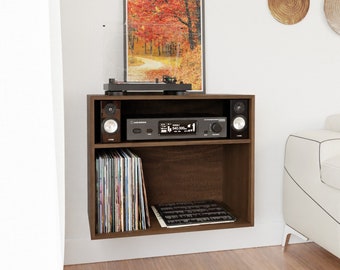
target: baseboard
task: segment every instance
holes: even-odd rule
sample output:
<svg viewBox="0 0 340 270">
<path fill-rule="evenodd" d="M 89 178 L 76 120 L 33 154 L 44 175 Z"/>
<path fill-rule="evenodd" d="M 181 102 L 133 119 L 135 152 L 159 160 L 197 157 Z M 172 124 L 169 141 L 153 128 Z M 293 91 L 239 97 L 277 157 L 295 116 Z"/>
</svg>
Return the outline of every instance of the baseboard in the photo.
<svg viewBox="0 0 340 270">
<path fill-rule="evenodd" d="M 284 224 L 280 222 L 267 224 L 259 224 L 250 228 L 243 228 L 209 231 L 158 235 L 99 240 L 81 239 L 65 239 L 65 265 L 80 264 L 108 261 L 173 255 L 236 249 L 276 245 L 280 245 L 283 233 Z"/>
</svg>

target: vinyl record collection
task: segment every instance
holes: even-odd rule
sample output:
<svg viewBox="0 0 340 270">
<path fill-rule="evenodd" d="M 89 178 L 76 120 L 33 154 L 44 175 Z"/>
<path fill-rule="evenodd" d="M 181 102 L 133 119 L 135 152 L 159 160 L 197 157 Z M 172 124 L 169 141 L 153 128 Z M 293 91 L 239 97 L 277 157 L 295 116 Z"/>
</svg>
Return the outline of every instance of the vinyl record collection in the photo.
<svg viewBox="0 0 340 270">
<path fill-rule="evenodd" d="M 128 149 L 116 149 L 114 150 L 105 150 L 96 153 L 96 214 L 96 230 L 98 234 L 105 233 L 144 230 L 150 226 L 150 220 L 144 180 L 141 158 Z"/>
</svg>

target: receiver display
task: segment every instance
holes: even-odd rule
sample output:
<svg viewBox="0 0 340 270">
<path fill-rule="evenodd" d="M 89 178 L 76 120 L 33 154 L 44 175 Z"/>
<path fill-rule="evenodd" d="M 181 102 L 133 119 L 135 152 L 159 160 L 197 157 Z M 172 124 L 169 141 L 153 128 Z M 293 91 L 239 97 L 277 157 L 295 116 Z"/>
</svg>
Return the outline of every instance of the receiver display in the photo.
<svg viewBox="0 0 340 270">
<path fill-rule="evenodd" d="M 197 121 L 193 120 L 167 120 L 165 121 L 159 121 L 159 133 L 161 136 L 164 135 L 176 135 L 183 134 L 181 135 L 192 134 L 196 134 L 197 128 Z"/>
</svg>

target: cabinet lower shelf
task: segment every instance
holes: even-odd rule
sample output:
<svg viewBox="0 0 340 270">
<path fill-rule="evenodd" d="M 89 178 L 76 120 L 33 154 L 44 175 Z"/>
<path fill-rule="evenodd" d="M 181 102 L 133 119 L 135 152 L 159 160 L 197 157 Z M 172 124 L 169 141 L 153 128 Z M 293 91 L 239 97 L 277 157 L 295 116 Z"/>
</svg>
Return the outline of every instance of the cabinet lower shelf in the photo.
<svg viewBox="0 0 340 270">
<path fill-rule="evenodd" d="M 150 218 L 151 223 L 151 227 L 145 230 L 132 231 L 124 232 L 117 232 L 101 234 L 96 234 L 91 238 L 94 239 L 119 238 L 126 237 L 130 237 L 143 236 L 160 234 L 183 233 L 187 232 L 200 231 L 216 230 L 236 228 L 249 227 L 253 226 L 253 223 L 247 221 L 243 219 L 239 219 L 232 223 L 218 224 L 214 224 L 194 226 L 174 228 L 162 228 L 159 224 L 157 218 L 152 214 Z"/>
</svg>

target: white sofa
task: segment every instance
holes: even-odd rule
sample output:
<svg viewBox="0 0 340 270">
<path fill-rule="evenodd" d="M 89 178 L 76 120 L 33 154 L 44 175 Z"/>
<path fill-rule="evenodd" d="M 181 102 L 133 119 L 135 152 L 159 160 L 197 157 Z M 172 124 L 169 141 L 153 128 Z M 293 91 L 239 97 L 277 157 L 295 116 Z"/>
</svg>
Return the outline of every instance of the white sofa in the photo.
<svg viewBox="0 0 340 270">
<path fill-rule="evenodd" d="M 294 230 L 286 230 L 285 246 L 288 244 L 290 233 L 295 231 L 321 246 L 336 256 L 340 258 L 340 114 L 329 116 L 326 120 L 325 129 L 321 130 L 307 131 L 297 133 L 289 136 L 287 140 L 285 152 L 283 188 L 283 212 L 286 225 Z"/>
</svg>

